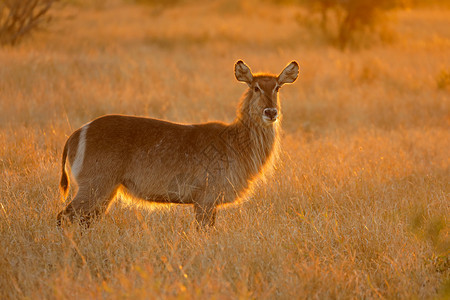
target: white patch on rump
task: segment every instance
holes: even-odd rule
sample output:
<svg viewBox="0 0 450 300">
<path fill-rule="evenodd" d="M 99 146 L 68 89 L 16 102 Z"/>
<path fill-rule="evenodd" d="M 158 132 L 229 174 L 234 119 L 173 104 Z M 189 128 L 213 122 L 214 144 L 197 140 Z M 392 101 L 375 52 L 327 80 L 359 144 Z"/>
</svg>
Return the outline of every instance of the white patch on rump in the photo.
<svg viewBox="0 0 450 300">
<path fill-rule="evenodd" d="M 80 133 L 78 145 L 76 155 L 72 167 L 71 165 L 71 170 L 74 177 L 77 178 L 81 171 L 82 170 L 85 152 L 86 146 L 86 133 L 89 126 L 89 123 L 82 128 L 82 129 Z"/>
</svg>

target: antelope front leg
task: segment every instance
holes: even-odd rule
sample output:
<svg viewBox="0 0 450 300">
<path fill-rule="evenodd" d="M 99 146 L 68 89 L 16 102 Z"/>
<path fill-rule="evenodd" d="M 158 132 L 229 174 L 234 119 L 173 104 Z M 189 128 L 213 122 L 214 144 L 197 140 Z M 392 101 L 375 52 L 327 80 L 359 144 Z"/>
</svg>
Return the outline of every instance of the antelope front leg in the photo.
<svg viewBox="0 0 450 300">
<path fill-rule="evenodd" d="M 196 217 L 196 220 L 198 224 L 199 228 L 205 229 L 207 225 L 208 226 L 213 227 L 215 223 L 216 213 L 216 207 L 214 204 L 202 205 L 198 203 L 194 204 L 194 209 Z"/>
</svg>

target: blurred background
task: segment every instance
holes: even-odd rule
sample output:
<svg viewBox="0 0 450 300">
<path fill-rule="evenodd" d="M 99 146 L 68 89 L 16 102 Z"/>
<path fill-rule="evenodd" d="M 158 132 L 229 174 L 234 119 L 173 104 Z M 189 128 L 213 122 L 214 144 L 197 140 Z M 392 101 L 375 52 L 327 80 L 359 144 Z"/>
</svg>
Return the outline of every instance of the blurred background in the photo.
<svg viewBox="0 0 450 300">
<path fill-rule="evenodd" d="M 285 118 L 287 129 L 318 132 L 338 126 L 350 127 L 371 126 L 390 128 L 405 125 L 443 125 L 450 81 L 450 34 L 448 1 L 366 1 L 340 0 L 220 1 L 157 0 L 59 1 L 47 0 L 19 1 L 1 1 L 0 20 L 1 99 L 0 126 L 12 122 L 45 124 L 69 119 L 75 127 L 96 116 L 111 112 L 137 114 L 188 122 L 196 122 L 214 119 L 232 120 L 236 104 L 245 86 L 236 83 L 233 73 L 233 63 L 242 58 L 256 71 L 280 72 L 290 60 L 298 60 L 301 67 L 300 81 L 294 87 L 285 89 L 285 105 L 290 117 Z"/>
</svg>

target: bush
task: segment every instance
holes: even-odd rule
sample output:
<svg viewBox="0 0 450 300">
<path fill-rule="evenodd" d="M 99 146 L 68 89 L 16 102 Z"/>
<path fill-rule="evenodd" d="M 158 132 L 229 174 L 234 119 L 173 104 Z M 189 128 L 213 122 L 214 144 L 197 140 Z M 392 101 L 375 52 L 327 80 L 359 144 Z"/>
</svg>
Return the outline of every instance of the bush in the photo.
<svg viewBox="0 0 450 300">
<path fill-rule="evenodd" d="M 446 89 L 450 89 L 450 70 L 448 70 L 442 69 L 438 74 L 436 78 L 436 81 L 438 89 L 442 89 L 442 90 Z"/>
<path fill-rule="evenodd" d="M 52 4 L 57 0 L 0 0 L 0 44 L 4 45 L 9 44 L 14 45 L 19 42 L 21 38 L 28 34 L 40 26 L 43 22 L 47 22 L 50 18 L 46 15 Z"/>
<path fill-rule="evenodd" d="M 351 44 L 356 44 L 358 38 L 367 33 L 374 33 L 385 18 L 384 17 L 386 12 L 403 5 L 404 1 L 400 0 L 380 0 L 376 1 L 368 0 L 304 0 L 302 1 L 313 15 L 319 14 L 320 18 L 320 27 L 325 35 L 331 37 L 342 50 Z"/>
<path fill-rule="evenodd" d="M 182 3 L 182 0 L 135 0 L 136 3 L 145 4 L 155 6 L 164 6 L 162 7 L 174 6 Z"/>
</svg>

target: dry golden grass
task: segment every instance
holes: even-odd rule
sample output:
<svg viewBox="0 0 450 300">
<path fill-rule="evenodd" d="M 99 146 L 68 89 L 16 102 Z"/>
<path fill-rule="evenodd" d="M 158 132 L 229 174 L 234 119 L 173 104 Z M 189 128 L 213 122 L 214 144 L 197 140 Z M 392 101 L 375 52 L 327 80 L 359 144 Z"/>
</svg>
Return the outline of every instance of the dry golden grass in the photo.
<svg viewBox="0 0 450 300">
<path fill-rule="evenodd" d="M 17 47 L 0 50 L 0 298 L 73 299 L 102 298 L 282 298 L 443 298 L 450 297 L 449 260 L 449 152 L 450 146 L 449 87 L 441 84 L 441 74 L 450 71 L 450 10 L 415 10 L 399 13 L 394 26 L 398 34 L 394 43 L 356 52 L 338 52 L 295 22 L 296 7 L 279 7 L 253 2 L 225 1 L 177 6 L 165 9 L 124 4 L 117 0 L 104 5 L 98 0 L 89 5 L 80 1 L 53 10 L 56 18 L 47 32 L 41 32 Z M 66 137 L 82 124 L 102 114 L 115 113 L 142 115 L 182 122 L 232 121 L 239 96 L 246 87 L 234 80 L 233 65 L 238 58 L 244 58 L 253 69 L 279 72 L 289 60 L 298 59 L 302 72 L 298 81 L 281 92 L 284 115 L 283 156 L 275 174 L 259 187 L 248 202 L 219 211 L 216 228 L 205 233 L 196 232 L 191 207 L 174 206 L 148 211 L 115 204 L 105 218 L 83 233 L 76 225 L 61 231 L 56 228 L 55 214 L 63 207 L 58 190 L 61 151 Z"/>
</svg>

